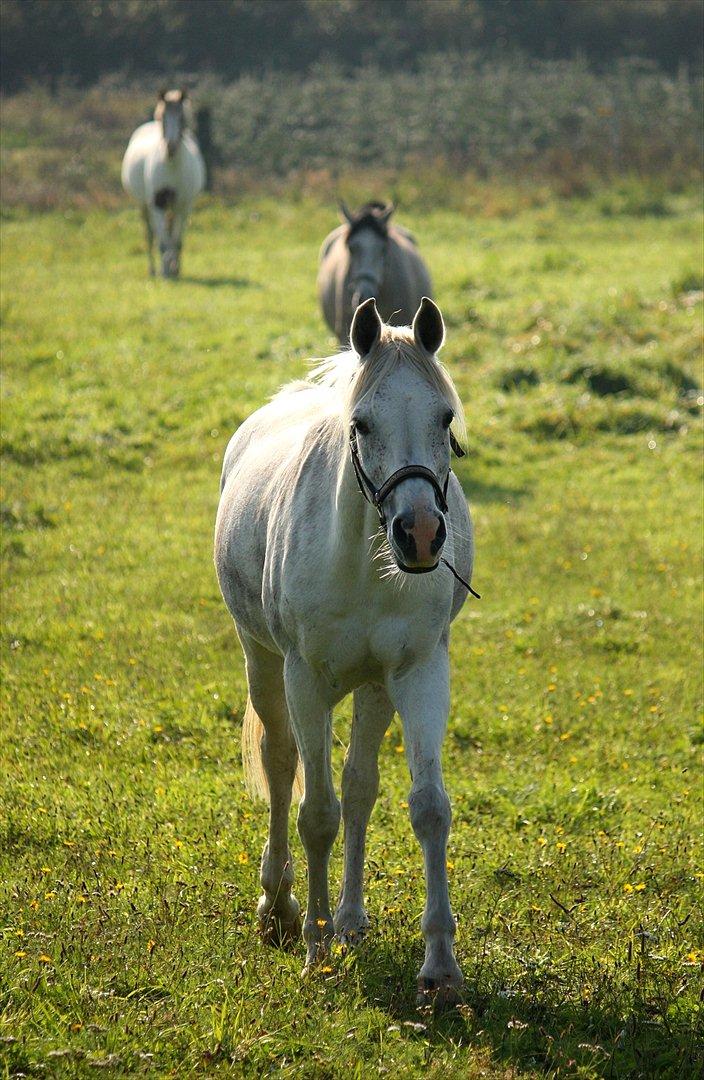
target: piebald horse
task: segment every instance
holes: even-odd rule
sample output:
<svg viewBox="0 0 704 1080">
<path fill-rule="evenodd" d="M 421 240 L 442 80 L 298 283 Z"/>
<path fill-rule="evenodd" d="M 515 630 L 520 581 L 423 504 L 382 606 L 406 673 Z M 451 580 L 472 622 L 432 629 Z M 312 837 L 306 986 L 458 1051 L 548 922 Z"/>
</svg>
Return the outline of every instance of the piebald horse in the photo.
<svg viewBox="0 0 704 1080">
<path fill-rule="evenodd" d="M 161 272 L 164 277 L 178 277 L 183 234 L 193 201 L 205 185 L 205 166 L 196 140 L 188 129 L 190 108 L 186 90 L 169 90 L 160 93 L 153 120 L 138 127 L 130 139 L 122 164 L 122 181 L 124 189 L 140 202 L 146 229 L 147 249 L 150 274 L 154 274 L 152 247 L 155 236 L 161 253 Z"/>
<path fill-rule="evenodd" d="M 378 749 L 396 710 L 400 714 L 411 781 L 409 815 L 424 856 L 427 900 L 421 924 L 427 949 L 417 983 L 420 999 L 454 1000 L 463 981 L 453 950 L 455 922 L 449 903 L 446 852 L 451 813 L 441 766 L 441 749 L 449 712 L 449 629 L 470 590 L 473 556 L 472 528 L 462 488 L 450 467 L 451 447 L 461 454 L 462 407 L 452 381 L 436 357 L 445 335 L 441 312 L 424 297 L 410 328 L 384 326 L 372 298 L 357 308 L 351 330 L 352 350 L 325 361 L 308 380 L 290 385 L 241 424 L 225 451 L 215 535 L 215 562 L 222 594 L 236 625 L 245 657 L 249 693 L 241 737 L 248 790 L 270 800 L 269 837 L 263 852 L 258 917 L 263 939 L 279 945 L 296 939 L 301 929 L 288 837 L 288 817 L 294 788 L 300 788 L 299 755 L 304 779 L 297 825 L 308 861 L 308 899 L 302 932 L 307 946 L 306 971 L 325 955 L 332 939 L 353 944 L 370 926 L 362 899 L 366 827 L 378 792 Z M 334 919 L 328 893 L 328 861 L 341 816 L 331 774 L 332 708 L 350 691 L 355 695 L 351 740 L 343 770 L 344 876 Z"/>
<path fill-rule="evenodd" d="M 343 345 L 348 342 L 352 317 L 358 305 L 371 297 L 375 297 L 381 317 L 400 325 L 409 325 L 423 296 L 432 296 L 432 288 L 429 272 L 418 252 L 414 238 L 405 228 L 389 223 L 394 210 L 391 204 L 369 202 L 352 214 L 343 202 L 340 207 L 344 223 L 329 234 L 323 243 L 319 256 L 318 293 L 325 321 Z"/>
</svg>

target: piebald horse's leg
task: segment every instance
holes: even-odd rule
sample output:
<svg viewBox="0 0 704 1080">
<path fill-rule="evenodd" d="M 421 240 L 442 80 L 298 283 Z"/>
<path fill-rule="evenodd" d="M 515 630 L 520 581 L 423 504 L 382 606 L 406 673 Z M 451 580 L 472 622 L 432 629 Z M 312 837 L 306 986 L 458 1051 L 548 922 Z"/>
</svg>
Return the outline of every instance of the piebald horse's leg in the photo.
<svg viewBox="0 0 704 1080">
<path fill-rule="evenodd" d="M 143 206 L 142 211 L 145 227 L 147 250 L 150 277 L 155 275 L 155 268 L 153 256 L 153 233 L 148 206 Z"/>
<path fill-rule="evenodd" d="M 187 214 L 181 212 L 174 215 L 171 225 L 171 229 L 170 233 L 173 247 L 174 257 L 174 275 L 178 277 L 180 273 L 180 265 L 182 246 L 182 240 L 187 218 Z"/>
<path fill-rule="evenodd" d="M 425 959 L 418 977 L 419 1004 L 436 998 L 439 1004 L 457 1001 L 463 979 L 454 955 L 453 944 L 456 927 L 449 900 L 446 858 L 447 842 L 451 820 L 450 803 L 444 787 L 441 763 L 441 751 L 449 709 L 449 663 L 446 639 L 428 661 L 389 679 L 389 695 L 402 719 L 406 756 L 412 780 L 409 802 L 411 823 L 423 851 L 426 882 L 426 903 L 421 925 L 425 940 Z"/>
<path fill-rule="evenodd" d="M 340 807 L 333 788 L 331 765 L 331 704 L 324 685 L 306 663 L 298 655 L 289 655 L 285 661 L 284 674 L 287 702 L 304 770 L 305 791 L 298 813 L 298 828 L 306 853 L 308 865 L 308 902 L 303 931 L 307 947 L 306 969 L 325 956 L 334 931 L 328 890 L 328 866 L 331 849 L 339 827 Z"/>
<path fill-rule="evenodd" d="M 299 759 L 286 704 L 283 677 L 283 661 L 240 631 L 240 637 L 245 654 L 250 700 L 264 727 L 264 735 L 261 742 L 262 762 L 268 783 L 270 799 L 269 836 L 263 851 L 261 863 L 261 881 L 263 892 L 258 905 L 258 918 L 263 939 L 270 944 L 288 944 L 300 936 L 301 928 L 299 904 L 291 892 L 294 877 L 293 864 L 288 842 L 288 823 L 293 783 Z"/>
<path fill-rule="evenodd" d="M 335 929 L 337 938 L 344 943 L 354 944 L 368 928 L 369 921 L 364 908 L 363 885 L 366 830 L 379 787 L 378 752 L 382 739 L 393 717 L 394 709 L 384 688 L 373 684 L 365 684 L 354 691 L 354 711 L 350 744 L 346 758 L 342 778 L 342 810 L 344 833 L 344 874 L 338 906 L 335 915 Z"/>
</svg>

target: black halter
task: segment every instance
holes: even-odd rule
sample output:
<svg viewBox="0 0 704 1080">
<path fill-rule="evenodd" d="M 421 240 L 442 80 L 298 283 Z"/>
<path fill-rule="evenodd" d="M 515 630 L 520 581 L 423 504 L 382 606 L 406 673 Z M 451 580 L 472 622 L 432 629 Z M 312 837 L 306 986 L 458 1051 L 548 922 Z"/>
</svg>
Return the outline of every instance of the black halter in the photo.
<svg viewBox="0 0 704 1080">
<path fill-rule="evenodd" d="M 439 507 L 443 513 L 447 513 L 448 508 L 446 497 L 449 480 L 449 470 L 445 484 L 441 485 L 435 473 L 429 468 L 419 465 L 408 465 L 397 470 L 377 489 L 364 470 L 359 454 L 356 429 L 353 425 L 350 432 L 350 448 L 353 466 L 359 488 L 366 500 L 375 507 L 382 527 L 386 528 L 383 503 L 396 486 L 408 478 L 415 477 L 428 481 L 434 489 Z"/>
<path fill-rule="evenodd" d="M 423 479 L 430 483 L 435 493 L 439 508 L 444 514 L 448 512 L 447 491 L 449 482 L 450 470 L 443 486 L 433 470 L 421 465 L 410 465 L 402 467 L 385 480 L 377 489 L 364 470 L 359 454 L 356 429 L 353 424 L 350 433 L 350 451 L 356 479 L 362 495 L 377 511 L 381 528 L 386 529 L 386 521 L 383 508 L 383 503 L 392 491 L 403 481 L 412 477 Z M 462 578 L 445 558 L 440 559 L 450 569 L 454 576 L 473 596 L 480 598 L 479 594 Z M 450 445 L 457 457 L 464 457 L 465 453 L 451 432 Z M 406 569 L 406 572 L 430 572 L 437 567 L 430 567 L 412 571 Z"/>
</svg>

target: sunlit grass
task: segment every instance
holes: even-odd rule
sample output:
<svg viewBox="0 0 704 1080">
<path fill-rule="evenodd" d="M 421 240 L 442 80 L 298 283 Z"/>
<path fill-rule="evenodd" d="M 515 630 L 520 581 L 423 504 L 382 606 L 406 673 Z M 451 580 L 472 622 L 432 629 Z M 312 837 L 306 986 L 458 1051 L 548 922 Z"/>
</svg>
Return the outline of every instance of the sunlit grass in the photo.
<svg viewBox="0 0 704 1080">
<path fill-rule="evenodd" d="M 701 1050 L 701 764 L 700 251 L 697 199 L 668 195 L 666 216 L 609 212 L 596 199 L 513 209 L 511 216 L 464 217 L 447 210 L 405 215 L 430 263 L 449 330 L 445 356 L 466 404 L 471 453 L 457 466 L 476 520 L 478 601 L 468 602 L 452 633 L 453 694 L 444 768 L 455 811 L 448 863 L 468 1000 L 458 1016 L 436 1020 L 413 1010 L 413 990 L 421 952 L 422 870 L 406 807 L 408 783 L 398 722 L 382 745 L 382 792 L 370 828 L 367 895 L 375 930 L 358 953 L 334 958 L 321 977 L 301 983 L 302 951 L 270 953 L 257 942 L 254 915 L 266 813 L 243 794 L 238 742 L 245 692 L 242 659 L 210 565 L 222 449 L 235 426 L 281 384 L 335 347 L 317 312 L 314 284 L 317 244 L 335 219 L 330 207 L 311 200 L 202 205 L 186 241 L 182 282 L 148 281 L 137 212 L 12 216 L 4 222 L 3 607 L 0 1048 L 8 1073 L 74 1076 L 104 1063 L 117 1075 L 217 1073 L 325 1076 L 426 1073 L 432 1076 L 692 1076 Z M 338 778 L 351 715 L 341 708 L 334 764 Z M 292 823 L 301 897 L 306 871 Z M 340 874 L 339 844 L 331 867 L 335 888 Z"/>
</svg>

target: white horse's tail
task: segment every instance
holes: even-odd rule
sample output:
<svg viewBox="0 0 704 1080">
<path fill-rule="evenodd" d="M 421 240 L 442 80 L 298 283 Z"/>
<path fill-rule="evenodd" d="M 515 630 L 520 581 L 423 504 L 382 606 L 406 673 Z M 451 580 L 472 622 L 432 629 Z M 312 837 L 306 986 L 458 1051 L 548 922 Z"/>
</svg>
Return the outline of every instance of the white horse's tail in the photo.
<svg viewBox="0 0 704 1080">
<path fill-rule="evenodd" d="M 268 803 L 270 799 L 269 786 L 263 764 L 261 750 L 261 741 L 264 734 L 264 727 L 248 696 L 244 715 L 242 733 L 242 755 L 245 786 L 252 799 L 262 799 Z M 302 799 L 304 792 L 304 782 L 302 766 L 299 757 L 293 783 L 292 794 L 293 801 L 297 802 Z"/>
</svg>

